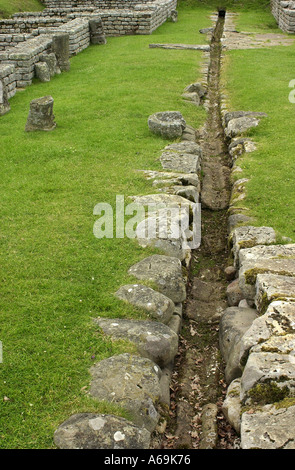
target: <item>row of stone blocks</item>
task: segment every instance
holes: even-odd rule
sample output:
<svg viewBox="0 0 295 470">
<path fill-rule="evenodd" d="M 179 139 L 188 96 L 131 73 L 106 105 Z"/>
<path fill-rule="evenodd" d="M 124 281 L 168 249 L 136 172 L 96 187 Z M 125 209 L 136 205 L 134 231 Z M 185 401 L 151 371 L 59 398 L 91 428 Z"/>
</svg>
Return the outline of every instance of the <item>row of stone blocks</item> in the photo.
<svg viewBox="0 0 295 470">
<path fill-rule="evenodd" d="M 227 289 L 228 308 L 223 313 L 220 320 L 220 349 L 226 364 L 225 377 L 228 384 L 227 396 L 223 406 L 223 410 L 228 420 L 240 436 L 242 449 L 295 449 L 295 430 L 294 426 L 295 406 L 295 256 L 295 244 L 290 244 L 286 238 L 286 244 L 278 244 L 277 233 L 270 227 L 259 227 L 251 225 L 252 219 L 246 215 L 240 203 L 245 198 L 247 179 L 239 179 L 234 183 L 229 209 L 229 244 L 232 250 L 233 266 L 228 271 L 231 281 Z M 224 98 L 222 111 L 225 133 L 229 142 L 229 152 L 232 159 L 232 172 L 234 176 L 242 170 L 236 165 L 236 160 L 241 154 L 255 151 L 255 146 L 251 139 L 239 135 L 247 130 L 258 125 L 261 118 L 265 118 L 267 114 L 239 111 L 229 112 Z"/>
</svg>

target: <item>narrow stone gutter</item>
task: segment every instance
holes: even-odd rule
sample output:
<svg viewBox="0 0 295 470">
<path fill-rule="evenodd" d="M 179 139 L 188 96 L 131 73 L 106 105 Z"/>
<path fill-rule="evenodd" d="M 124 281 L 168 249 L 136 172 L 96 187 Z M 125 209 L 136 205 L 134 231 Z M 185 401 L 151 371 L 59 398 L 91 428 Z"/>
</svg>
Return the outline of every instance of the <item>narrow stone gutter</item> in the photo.
<svg viewBox="0 0 295 470">
<path fill-rule="evenodd" d="M 219 350 L 219 322 L 222 311 L 227 307 L 225 294 L 227 283 L 224 272 L 229 258 L 227 242 L 227 212 L 230 196 L 230 171 L 221 114 L 219 84 L 222 46 L 221 42 L 224 26 L 224 17 L 218 15 L 211 41 L 207 83 L 206 107 L 208 112 L 206 123 L 199 132 L 198 139 L 202 147 L 202 171 L 203 175 L 201 191 L 202 213 L 202 242 L 200 248 L 193 252 L 188 285 L 187 300 L 185 304 L 179 351 L 175 364 L 171 387 L 172 389 L 170 418 L 161 447 L 166 448 L 210 449 L 238 447 L 238 438 L 234 430 L 226 423 L 221 409 L 226 386 L 224 382 L 224 367 Z"/>
</svg>

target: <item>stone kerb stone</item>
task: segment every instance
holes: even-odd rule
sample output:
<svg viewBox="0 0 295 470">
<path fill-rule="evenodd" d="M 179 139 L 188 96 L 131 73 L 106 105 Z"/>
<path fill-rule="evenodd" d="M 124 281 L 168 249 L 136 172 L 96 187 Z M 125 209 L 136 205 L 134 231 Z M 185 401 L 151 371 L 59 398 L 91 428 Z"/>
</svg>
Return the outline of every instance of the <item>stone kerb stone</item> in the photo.
<svg viewBox="0 0 295 470">
<path fill-rule="evenodd" d="M 105 334 L 115 339 L 126 339 L 132 342 L 136 347 L 139 354 L 144 357 L 149 359 L 154 362 L 162 368 L 168 365 L 173 361 L 178 349 L 178 335 L 166 325 L 159 322 L 132 320 L 118 319 L 98 318 L 94 320 L 100 327 Z"/>
<path fill-rule="evenodd" d="M 133 284 L 128 284 L 119 288 L 115 294 L 120 299 L 128 303 L 146 311 L 152 318 L 166 324 L 170 321 L 175 309 L 175 304 L 171 299 L 145 285 Z"/>
<path fill-rule="evenodd" d="M 158 366 L 149 359 L 126 353 L 120 355 L 111 357 L 101 361 L 90 369 L 92 378 L 90 388 L 90 395 L 99 400 L 115 403 L 123 407 L 131 413 L 134 423 L 145 428 L 151 432 L 155 429 L 159 419 L 159 415 L 157 411 L 157 406 L 161 398 L 161 388 L 160 384 L 161 370 Z"/>
<path fill-rule="evenodd" d="M 138 426 L 125 419 L 110 415 L 87 413 L 80 413 L 72 416 L 67 420 L 61 424 L 54 434 L 54 441 L 57 447 L 61 449 L 148 449 L 150 444 L 150 432 L 144 428 Z"/>
<path fill-rule="evenodd" d="M 135 264 L 129 269 L 128 273 L 140 280 L 144 280 L 154 282 L 160 292 L 169 298 L 175 303 L 182 303 L 186 298 L 186 286 L 183 278 L 181 261 L 177 258 L 163 255 L 153 255 Z"/>
<path fill-rule="evenodd" d="M 285 245 L 270 245 L 268 246 L 260 245 L 247 249 L 241 249 L 239 253 L 239 264 L 240 268 L 239 273 L 239 285 L 245 299 L 253 305 L 256 294 L 256 280 L 258 274 L 275 274 L 292 277 L 295 277 L 295 265 L 294 261 L 295 257 L 295 244 L 287 244 Z"/>
</svg>

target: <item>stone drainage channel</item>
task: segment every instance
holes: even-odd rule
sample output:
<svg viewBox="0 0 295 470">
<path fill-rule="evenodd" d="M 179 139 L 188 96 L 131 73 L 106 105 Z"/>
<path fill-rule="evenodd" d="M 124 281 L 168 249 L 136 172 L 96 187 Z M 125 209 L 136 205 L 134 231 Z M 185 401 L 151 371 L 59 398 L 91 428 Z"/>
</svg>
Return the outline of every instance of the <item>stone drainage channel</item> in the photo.
<svg viewBox="0 0 295 470">
<path fill-rule="evenodd" d="M 199 133 L 199 140 L 203 150 L 202 165 L 203 176 L 201 196 L 202 208 L 202 240 L 201 247 L 193 252 L 188 285 L 188 294 L 184 309 L 183 323 L 180 338 L 180 345 L 171 382 L 171 400 L 169 416 L 164 439 L 159 436 L 155 438 L 154 448 L 178 449 L 183 448 L 198 449 L 239 448 L 239 437 L 226 421 L 222 412 L 222 405 L 226 391 L 226 385 L 224 379 L 224 367 L 219 350 L 219 323 L 221 312 L 227 307 L 226 294 L 227 281 L 225 271 L 229 257 L 227 241 L 227 210 L 230 198 L 230 172 L 227 149 L 225 142 L 221 116 L 219 83 L 221 55 L 221 39 L 224 27 L 225 12 L 220 10 L 211 40 L 208 76 L 207 103 L 208 114 L 206 123 Z"/>
</svg>

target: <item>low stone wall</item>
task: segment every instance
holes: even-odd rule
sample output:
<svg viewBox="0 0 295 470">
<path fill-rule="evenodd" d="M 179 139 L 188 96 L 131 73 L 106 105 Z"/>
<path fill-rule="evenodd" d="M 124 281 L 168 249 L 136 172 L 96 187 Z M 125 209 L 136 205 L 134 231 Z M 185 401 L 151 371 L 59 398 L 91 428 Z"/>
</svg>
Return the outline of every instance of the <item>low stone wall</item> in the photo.
<svg viewBox="0 0 295 470">
<path fill-rule="evenodd" d="M 90 36 L 89 19 L 83 18 L 77 18 L 66 23 L 65 25 L 57 27 L 39 28 L 39 33 L 44 34 L 65 33 L 69 34 L 69 44 L 70 56 L 76 55 L 90 45 Z"/>
<path fill-rule="evenodd" d="M 15 69 L 15 79 L 17 88 L 23 88 L 31 84 L 35 74 L 35 65 L 40 59 L 41 55 L 50 50 L 52 43 L 52 37 L 44 35 L 41 35 L 37 37 L 21 43 L 13 48 L 0 53 L 0 61 L 1 65 L 13 65 Z"/>
<path fill-rule="evenodd" d="M 48 27 L 52 26 L 56 27 L 68 21 L 66 17 L 63 18 L 59 17 L 53 17 L 41 16 L 39 15 L 31 17 L 31 16 L 20 18 L 15 18 L 0 20 L 0 34 L 21 34 L 30 33 L 39 28 L 44 27 Z"/>
<path fill-rule="evenodd" d="M 0 51 L 2 51 L 8 48 L 10 48 L 15 46 L 22 42 L 26 41 L 34 37 L 34 33 L 30 33 L 28 34 L 0 34 Z"/>
<path fill-rule="evenodd" d="M 286 32 L 291 33 L 295 33 L 295 1 L 272 0 L 272 12 L 278 24 L 279 28 Z"/>
<path fill-rule="evenodd" d="M 0 65 L 0 79 L 2 83 L 2 85 L 6 88 L 7 94 L 8 99 L 14 96 L 16 92 L 16 79 L 15 66 L 12 64 L 8 65 Z"/>
</svg>

